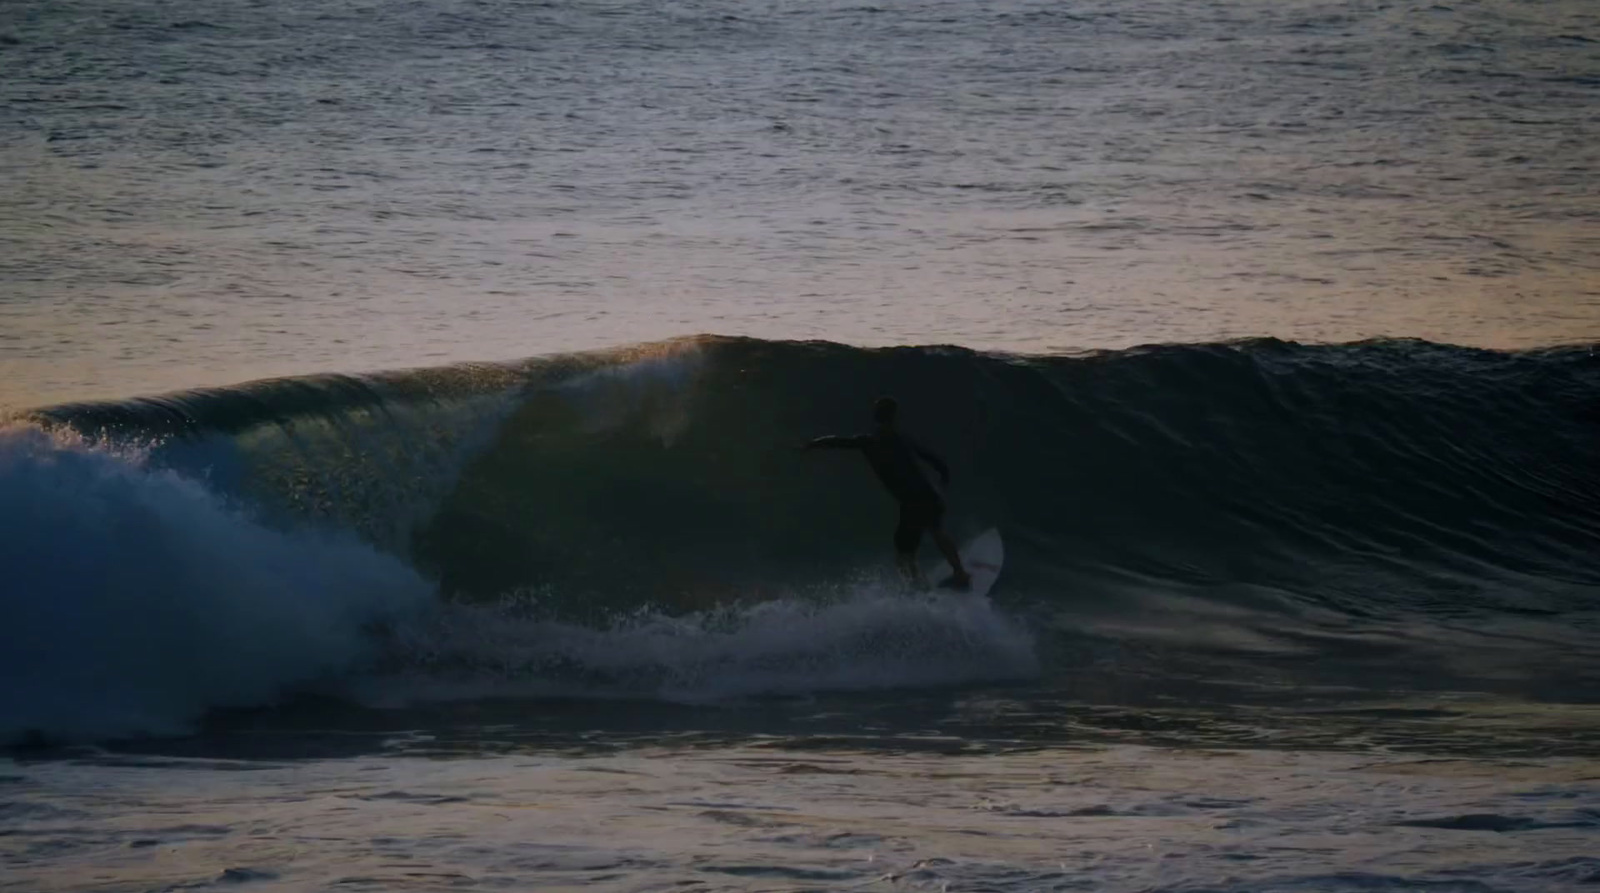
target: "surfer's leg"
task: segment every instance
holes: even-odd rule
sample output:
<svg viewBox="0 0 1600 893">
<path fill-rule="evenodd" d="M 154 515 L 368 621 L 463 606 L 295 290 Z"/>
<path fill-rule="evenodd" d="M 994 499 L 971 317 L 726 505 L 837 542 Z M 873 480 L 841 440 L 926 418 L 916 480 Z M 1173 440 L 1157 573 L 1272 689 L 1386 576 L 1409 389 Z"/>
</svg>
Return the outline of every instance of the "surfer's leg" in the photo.
<svg viewBox="0 0 1600 893">
<path fill-rule="evenodd" d="M 918 513 L 913 506 L 902 503 L 900 507 L 900 516 L 894 535 L 894 543 L 896 554 L 896 563 L 902 575 L 912 587 L 920 590 L 930 588 L 928 583 L 917 566 L 915 558 L 919 546 L 924 524 Z"/>
<path fill-rule="evenodd" d="M 971 579 L 969 574 L 964 568 L 957 545 L 937 522 L 931 529 L 931 534 L 935 543 L 952 568 L 953 575 L 951 582 L 960 587 L 964 587 L 970 584 Z"/>
</svg>

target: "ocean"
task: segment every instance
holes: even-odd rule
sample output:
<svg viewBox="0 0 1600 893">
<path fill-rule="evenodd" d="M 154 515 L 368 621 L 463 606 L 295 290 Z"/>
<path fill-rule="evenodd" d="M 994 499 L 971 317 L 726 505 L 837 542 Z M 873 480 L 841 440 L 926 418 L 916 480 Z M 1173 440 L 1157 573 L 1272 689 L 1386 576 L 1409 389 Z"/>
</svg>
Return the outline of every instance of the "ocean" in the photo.
<svg viewBox="0 0 1600 893">
<path fill-rule="evenodd" d="M 0 891 L 336 890 L 1577 891 L 1600 881 L 1600 195 L 1600 10 L 1587 0 L 1273 0 L 516 2 L 512 0 L 6 0 L 0 14 Z M 999 529 L 1006 566 L 989 596 L 907 591 L 891 565 L 895 508 L 857 456 L 799 450 L 816 434 L 861 432 L 881 394 L 898 398 L 904 425 L 951 465 L 946 526 L 958 540 Z"/>
</svg>

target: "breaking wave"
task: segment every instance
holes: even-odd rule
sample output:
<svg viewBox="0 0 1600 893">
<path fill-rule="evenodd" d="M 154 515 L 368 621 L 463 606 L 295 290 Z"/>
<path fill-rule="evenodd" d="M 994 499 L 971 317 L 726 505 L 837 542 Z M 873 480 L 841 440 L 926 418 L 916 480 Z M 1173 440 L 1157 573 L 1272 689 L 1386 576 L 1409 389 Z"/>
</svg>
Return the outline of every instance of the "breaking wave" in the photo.
<svg viewBox="0 0 1600 893">
<path fill-rule="evenodd" d="M 995 356 L 947 346 L 870 350 L 840 345 L 705 337 L 598 353 L 365 376 L 310 376 L 125 401 L 43 408 L 18 421 L 0 438 L 0 562 L 7 570 L 0 732 L 97 735 L 179 728 L 210 706 L 268 701 L 290 687 L 335 677 L 376 699 L 529 695 L 703 698 L 1060 676 L 1093 665 L 1154 678 L 1181 673 L 1383 686 L 1434 674 L 1440 682 L 1593 699 L 1600 506 L 1600 367 L 1587 347 L 1507 353 L 1408 341 L 1308 346 L 1269 340 L 1155 347 L 1073 356 Z M 1010 560 L 991 604 L 908 597 L 874 576 L 885 563 L 894 510 L 858 459 L 796 450 L 811 435 L 864 428 L 868 403 L 882 392 L 899 397 L 905 425 L 951 462 L 950 524 L 959 535 L 999 526 Z"/>
</svg>

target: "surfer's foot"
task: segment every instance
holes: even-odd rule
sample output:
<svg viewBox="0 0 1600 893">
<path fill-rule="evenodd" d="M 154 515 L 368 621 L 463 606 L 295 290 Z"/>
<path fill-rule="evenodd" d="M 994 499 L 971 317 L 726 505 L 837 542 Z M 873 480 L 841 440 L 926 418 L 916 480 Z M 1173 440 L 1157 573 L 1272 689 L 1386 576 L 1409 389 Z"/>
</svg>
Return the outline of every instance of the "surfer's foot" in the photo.
<svg viewBox="0 0 1600 893">
<path fill-rule="evenodd" d="M 971 588 L 971 578 L 970 574 L 964 571 L 958 571 L 951 576 L 948 582 L 948 587 L 959 590 L 967 590 Z"/>
</svg>

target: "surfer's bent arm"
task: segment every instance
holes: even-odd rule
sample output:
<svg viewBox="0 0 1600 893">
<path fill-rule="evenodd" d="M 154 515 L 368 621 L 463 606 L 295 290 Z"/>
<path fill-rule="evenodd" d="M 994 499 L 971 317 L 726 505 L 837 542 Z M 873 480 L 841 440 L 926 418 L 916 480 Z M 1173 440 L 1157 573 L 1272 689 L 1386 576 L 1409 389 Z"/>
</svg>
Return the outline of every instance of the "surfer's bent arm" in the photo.
<svg viewBox="0 0 1600 893">
<path fill-rule="evenodd" d="M 860 449 L 870 438 L 866 436 L 825 435 L 814 439 L 804 445 L 805 449 L 829 448 L 840 449 Z"/>
<path fill-rule="evenodd" d="M 929 464 L 940 476 L 942 486 L 948 486 L 950 479 L 949 469 L 945 462 L 936 454 L 917 443 L 911 442 L 911 446 L 917 455 Z"/>
</svg>

